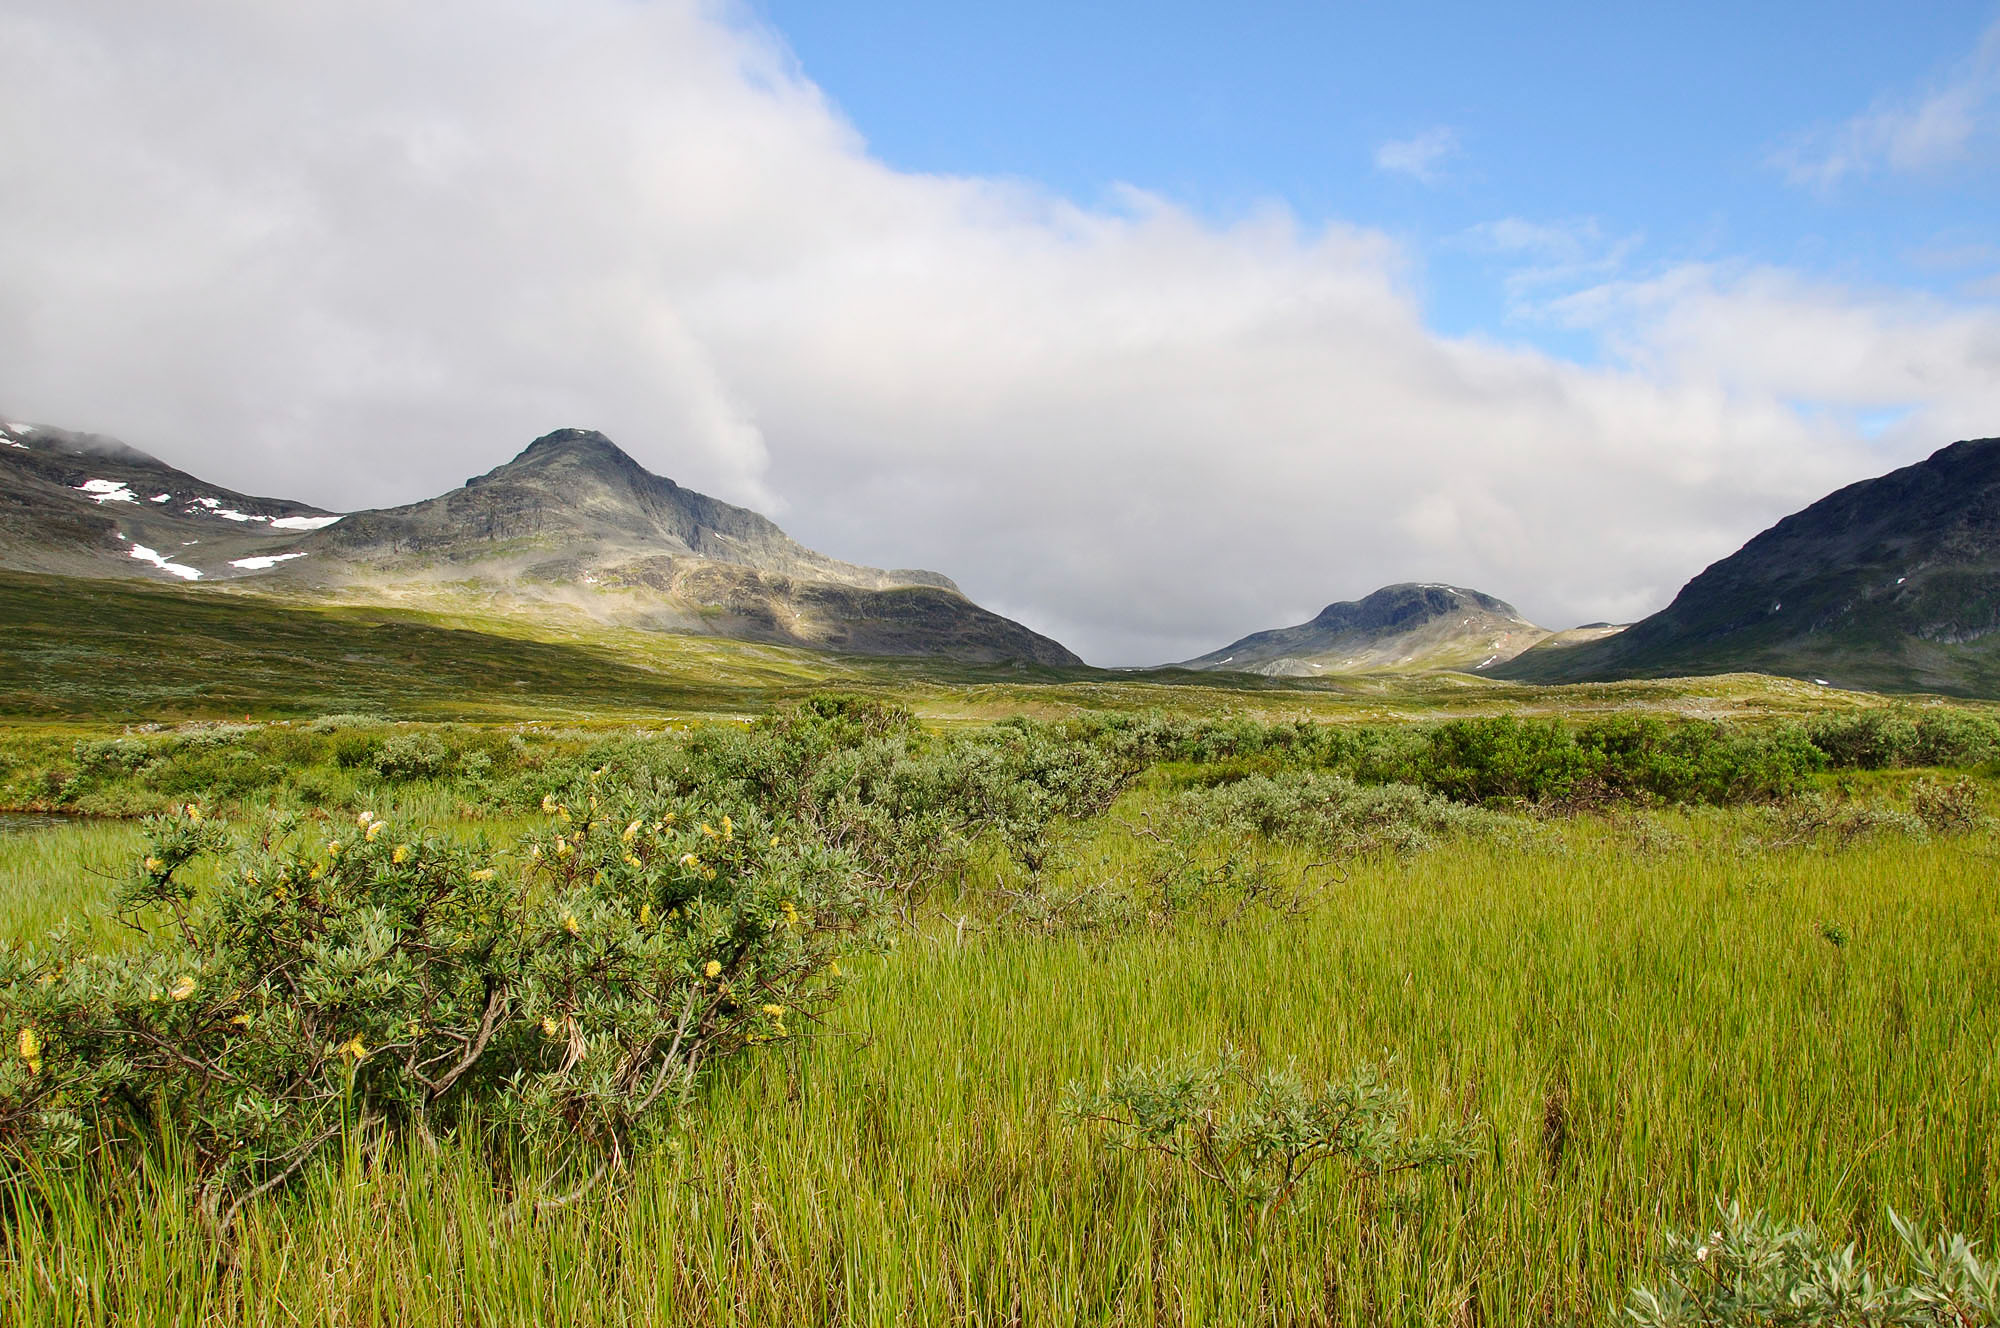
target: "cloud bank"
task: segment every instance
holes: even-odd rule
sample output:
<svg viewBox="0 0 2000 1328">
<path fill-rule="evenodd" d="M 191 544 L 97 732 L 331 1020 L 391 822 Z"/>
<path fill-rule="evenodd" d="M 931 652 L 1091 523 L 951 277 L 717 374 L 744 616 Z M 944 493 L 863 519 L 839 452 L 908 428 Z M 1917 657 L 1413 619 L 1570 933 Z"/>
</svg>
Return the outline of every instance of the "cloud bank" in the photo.
<svg viewBox="0 0 2000 1328">
<path fill-rule="evenodd" d="M 1180 659 L 1397 579 L 1451 580 L 1499 594 L 1550 625 L 1639 616 L 1770 520 L 1831 489 L 1970 433 L 2000 433 L 2000 314 L 1818 286 L 1787 272 L 1695 265 L 1538 296 L 1537 313 L 1599 336 L 1611 353 L 1596 367 L 1424 326 L 1415 256 L 1365 226 L 1305 226 L 1281 206 L 1219 226 L 1140 190 L 1086 208 L 1018 182 L 901 173 L 884 165 L 771 36 L 731 8 L 692 3 L 322 0 L 278 6 L 211 0 L 158 8 L 97 0 L 15 0 L 0 17 L 0 158 L 9 164 L 0 222 L 0 402 L 22 417 L 114 433 L 217 481 L 343 508 L 410 500 L 458 483 L 559 425 L 603 428 L 655 471 L 772 513 L 803 541 L 844 559 L 946 570 L 979 600 L 1056 636 L 1097 664 Z M 1901 422 L 1869 441 L 1855 420 L 1887 410 Z"/>
</svg>

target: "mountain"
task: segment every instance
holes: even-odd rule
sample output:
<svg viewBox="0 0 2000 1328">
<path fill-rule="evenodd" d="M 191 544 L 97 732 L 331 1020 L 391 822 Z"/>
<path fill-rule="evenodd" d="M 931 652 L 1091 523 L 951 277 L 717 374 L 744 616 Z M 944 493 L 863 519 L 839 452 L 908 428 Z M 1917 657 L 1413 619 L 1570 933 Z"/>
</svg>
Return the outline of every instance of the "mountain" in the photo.
<svg viewBox="0 0 2000 1328">
<path fill-rule="evenodd" d="M 412 558 L 453 565 L 482 564 L 538 580 L 580 580 L 585 576 L 643 582 L 664 558 L 730 564 L 782 576 L 870 590 L 923 586 L 959 593 L 951 579 L 934 572 L 904 569 L 887 571 L 845 563 L 806 549 L 761 515 L 690 490 L 649 472 L 599 432 L 565 428 L 536 439 L 516 458 L 437 498 L 397 508 L 351 514 L 324 542 L 350 559 L 379 564 L 407 563 Z"/>
<path fill-rule="evenodd" d="M 707 497 L 649 472 L 599 432 L 565 428 L 537 439 L 514 459 L 439 497 L 406 506 L 338 515 L 300 504 L 250 497 L 206 483 L 113 440 L 39 426 L 0 427 L 0 469 L 8 483 L 0 513 L 0 566 L 73 575 L 243 582 L 237 587 L 313 597 L 479 606 L 503 611 L 580 613 L 603 622 L 876 655 L 937 655 L 969 661 L 1075 666 L 1082 662 L 1057 643 L 973 603 L 945 576 L 928 571 L 874 569 L 836 560 L 802 546 L 760 514 Z"/>
<path fill-rule="evenodd" d="M 2000 438 L 1956 442 L 1919 463 L 1846 487 L 1784 519 L 1690 581 L 1667 608 L 1611 639 L 1567 648 L 1538 647 L 1491 671 L 1497 676 L 1543 682 L 1753 671 L 1813 679 L 1842 686 L 2000 696 Z"/>
<path fill-rule="evenodd" d="M 1227 669 L 1276 676 L 1309 676 L 1391 669 L 1460 669 L 1482 672 L 1551 636 L 1551 631 L 1528 622 L 1509 604 L 1478 591 L 1434 583 L 1402 583 L 1381 588 L 1359 601 L 1331 603 L 1308 623 L 1255 633 L 1179 666 L 1199 670 Z"/>
<path fill-rule="evenodd" d="M 306 504 L 252 496 L 204 481 L 111 438 L 0 420 L 0 565 L 21 570 L 96 577 L 125 576 L 153 579 L 232 580 L 265 573 L 290 556 L 300 540 L 340 520 L 339 516 Z"/>
</svg>

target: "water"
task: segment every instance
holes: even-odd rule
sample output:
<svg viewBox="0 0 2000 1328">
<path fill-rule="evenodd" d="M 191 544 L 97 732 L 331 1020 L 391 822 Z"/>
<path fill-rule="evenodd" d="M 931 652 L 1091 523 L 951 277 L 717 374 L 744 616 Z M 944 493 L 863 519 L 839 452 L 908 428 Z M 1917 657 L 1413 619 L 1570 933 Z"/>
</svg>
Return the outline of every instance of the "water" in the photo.
<svg viewBox="0 0 2000 1328">
<path fill-rule="evenodd" d="M 81 818 L 61 813 L 32 813 L 0 812 L 0 835 L 27 833 L 56 828 L 77 823 Z"/>
</svg>

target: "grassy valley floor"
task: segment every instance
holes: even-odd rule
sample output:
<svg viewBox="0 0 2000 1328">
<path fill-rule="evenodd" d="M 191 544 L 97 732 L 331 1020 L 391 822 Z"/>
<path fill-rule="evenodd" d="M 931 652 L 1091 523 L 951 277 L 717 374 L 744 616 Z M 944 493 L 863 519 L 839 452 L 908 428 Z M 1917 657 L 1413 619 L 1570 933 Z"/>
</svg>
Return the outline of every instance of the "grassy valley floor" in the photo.
<svg viewBox="0 0 2000 1328">
<path fill-rule="evenodd" d="M 1520 843 L 1471 842 L 1351 864 L 1304 915 L 1077 937 L 1010 930 L 978 889 L 936 903 L 890 953 L 853 962 L 851 991 L 824 1027 L 711 1080 L 673 1147 L 646 1154 L 629 1175 L 551 1213 L 530 1202 L 572 1179 L 524 1175 L 505 1185 L 469 1144 L 387 1145 L 361 1134 L 296 1192 L 250 1210 L 234 1269 L 223 1273 L 170 1157 L 47 1181 L 48 1213 L 16 1212 L 0 1274 L 11 1322 L 231 1324 L 1609 1323 L 1624 1286 L 1647 1277 L 1663 1230 L 1702 1231 L 1724 1199 L 1770 1210 L 1887 1251 L 1889 1208 L 1993 1242 L 2000 1237 L 1999 941 L 1988 839 L 1879 843 L 1842 850 L 1752 848 L 1740 813 L 1560 823 Z M 1328 1173 L 1258 1224 L 1175 1164 L 1116 1150 L 1058 1109 L 1068 1084 L 1097 1085 L 1116 1065 L 1227 1048 L 1336 1079 L 1358 1063 L 1388 1062 L 1419 1123 L 1470 1123 L 1478 1155 L 1450 1173 L 1384 1180 Z M 44 878 L 89 882 L 125 845 L 110 828 L 74 827 L 0 839 L 1 914 L 18 936 L 49 901 L 22 906 Z M 1078 844 L 1080 871 L 1135 872 L 1133 839 L 1112 820 Z"/>
</svg>

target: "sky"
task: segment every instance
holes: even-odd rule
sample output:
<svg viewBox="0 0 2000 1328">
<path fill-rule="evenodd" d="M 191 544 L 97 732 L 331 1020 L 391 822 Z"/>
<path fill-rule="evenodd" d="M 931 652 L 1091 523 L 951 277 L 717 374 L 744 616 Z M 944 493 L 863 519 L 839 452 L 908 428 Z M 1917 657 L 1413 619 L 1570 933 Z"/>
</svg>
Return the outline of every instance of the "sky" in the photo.
<svg viewBox="0 0 2000 1328">
<path fill-rule="evenodd" d="M 770 514 L 806 544 L 853 561 L 944 570 L 977 599 L 1109 666 L 1186 658 L 1396 580 L 1446 580 L 1500 595 L 1546 626 L 1640 617 L 1773 520 L 1843 486 L 2000 425 L 2000 4 L 1537 5 L 1328 3 L 952 5 L 792 0 L 307 0 L 276 7 L 251 0 L 0 0 L 0 407 L 9 417 L 113 434 L 220 484 L 346 509 L 418 499 L 464 481 L 554 427 L 599 427 L 656 472 Z"/>
</svg>

